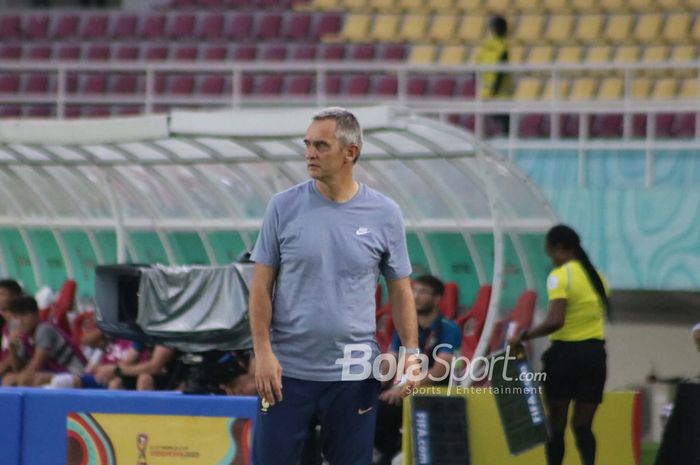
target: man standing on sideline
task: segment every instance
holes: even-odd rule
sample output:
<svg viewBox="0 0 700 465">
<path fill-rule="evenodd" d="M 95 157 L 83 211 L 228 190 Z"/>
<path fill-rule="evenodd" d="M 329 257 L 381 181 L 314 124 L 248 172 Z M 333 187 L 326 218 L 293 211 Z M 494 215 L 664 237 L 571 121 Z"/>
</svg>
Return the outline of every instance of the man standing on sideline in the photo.
<svg viewBox="0 0 700 465">
<path fill-rule="evenodd" d="M 375 339 L 375 289 L 380 272 L 387 281 L 396 326 L 408 354 L 406 371 L 417 362 L 418 347 L 416 315 L 409 277 L 411 271 L 400 209 L 392 200 L 353 179 L 353 169 L 362 148 L 362 131 L 355 116 L 343 108 L 328 108 L 315 114 L 304 139 L 307 170 L 311 179 L 274 196 L 267 207 L 261 230 L 251 257 L 256 263 L 250 291 L 250 319 L 256 362 L 256 386 L 261 399 L 253 440 L 253 457 L 257 465 L 295 464 L 313 420 L 320 422 L 323 453 L 331 465 L 366 465 L 371 463 L 379 382 L 371 377 L 360 381 L 342 380 L 343 366 L 337 361 L 344 358 L 346 345 L 363 345 L 376 356 L 379 352 Z M 403 395 L 408 395 L 413 387 L 413 381 L 407 381 Z"/>
</svg>

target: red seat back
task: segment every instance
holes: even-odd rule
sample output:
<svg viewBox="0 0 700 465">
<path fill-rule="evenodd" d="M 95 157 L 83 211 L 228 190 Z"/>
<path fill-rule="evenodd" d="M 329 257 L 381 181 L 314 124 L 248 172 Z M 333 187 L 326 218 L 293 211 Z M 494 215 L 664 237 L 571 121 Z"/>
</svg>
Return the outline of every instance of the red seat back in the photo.
<svg viewBox="0 0 700 465">
<path fill-rule="evenodd" d="M 492 290 L 492 286 L 488 285 L 482 285 L 478 292 L 473 305 L 468 313 L 457 319 L 457 323 L 461 330 L 463 335 L 461 351 L 462 355 L 470 359 L 474 356 L 475 349 L 482 334 L 490 302 Z"/>
<path fill-rule="evenodd" d="M 439 303 L 439 306 L 443 315 L 448 318 L 453 319 L 455 316 L 457 311 L 458 303 L 459 292 L 457 284 L 454 282 L 449 282 L 444 284 L 444 293 Z"/>
</svg>

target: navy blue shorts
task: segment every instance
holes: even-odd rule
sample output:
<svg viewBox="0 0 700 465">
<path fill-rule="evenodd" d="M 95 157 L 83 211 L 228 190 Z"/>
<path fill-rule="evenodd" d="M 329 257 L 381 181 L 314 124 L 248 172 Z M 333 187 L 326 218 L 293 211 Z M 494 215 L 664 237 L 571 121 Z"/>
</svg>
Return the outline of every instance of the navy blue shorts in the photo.
<svg viewBox="0 0 700 465">
<path fill-rule="evenodd" d="M 361 381 L 346 381 L 328 382 L 308 381 L 283 377 L 282 382 L 283 401 L 264 409 L 260 400 L 253 438 L 253 464 L 258 465 L 293 465 L 297 463 L 305 440 L 310 432 L 314 421 L 318 421 L 321 426 L 321 442 L 324 455 L 331 465 L 371 465 L 376 420 L 377 402 L 379 384 L 374 378 Z"/>
</svg>

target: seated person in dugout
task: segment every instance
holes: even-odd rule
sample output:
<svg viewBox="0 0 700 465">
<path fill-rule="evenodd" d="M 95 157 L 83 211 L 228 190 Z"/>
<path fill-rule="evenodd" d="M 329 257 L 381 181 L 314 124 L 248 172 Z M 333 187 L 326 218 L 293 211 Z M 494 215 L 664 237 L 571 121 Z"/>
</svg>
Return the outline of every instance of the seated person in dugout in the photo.
<svg viewBox="0 0 700 465">
<path fill-rule="evenodd" d="M 80 374 L 84 372 L 87 361 L 78 347 L 69 336 L 52 323 L 40 320 L 39 309 L 36 300 L 29 296 L 21 296 L 13 300 L 8 307 L 12 316 L 16 321 L 16 330 L 10 335 L 10 352 L 12 372 L 3 376 L 3 386 L 41 386 L 47 384 L 56 373 L 67 373 Z M 23 345 L 22 337 L 28 338 L 28 354 L 22 357 Z"/>
<path fill-rule="evenodd" d="M 0 281 L 0 378 L 6 373 L 11 371 L 10 358 L 10 349 L 9 345 L 10 339 L 10 335 L 12 331 L 11 327 L 14 323 L 9 312 L 9 305 L 14 299 L 22 294 L 22 288 L 14 279 L 4 279 Z M 22 344 L 26 345 L 26 337 Z"/>
<path fill-rule="evenodd" d="M 451 366 L 455 353 L 459 353 L 462 337 L 458 326 L 452 321 L 442 316 L 439 304 L 444 292 L 444 285 L 437 277 L 425 275 L 413 280 L 413 290 L 417 316 L 419 334 L 419 348 L 429 359 L 428 376 L 417 383 L 416 388 L 438 384 L 447 384 L 450 374 L 447 366 Z M 379 397 L 375 438 L 375 447 L 381 455 L 379 464 L 390 464 L 393 456 L 400 450 L 401 442 L 400 428 L 402 421 L 402 403 L 401 388 L 394 386 L 391 380 L 382 387 L 383 391 Z M 391 351 L 397 356 L 402 342 L 395 331 L 391 345 Z M 442 362 L 436 363 L 436 357 Z"/>
<path fill-rule="evenodd" d="M 107 385 L 109 389 L 121 389 L 145 391 L 156 390 L 171 390 L 177 387 L 174 377 L 174 365 L 176 361 L 176 350 L 163 345 L 155 345 L 151 351 L 145 351 L 147 355 L 143 355 L 144 350 L 142 345 L 135 343 L 131 354 L 125 361 L 98 367 L 95 372 L 95 380 L 99 383 Z"/>
</svg>

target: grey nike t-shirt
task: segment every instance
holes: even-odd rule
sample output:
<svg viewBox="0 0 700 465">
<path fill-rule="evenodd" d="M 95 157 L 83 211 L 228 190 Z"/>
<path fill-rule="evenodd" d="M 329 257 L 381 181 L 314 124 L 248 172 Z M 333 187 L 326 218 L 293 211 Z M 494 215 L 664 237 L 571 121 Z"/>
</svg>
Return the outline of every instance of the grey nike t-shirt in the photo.
<svg viewBox="0 0 700 465">
<path fill-rule="evenodd" d="M 271 336 L 273 350 L 283 368 L 283 376 L 314 381 L 341 381 L 342 366 L 335 361 L 342 358 L 346 344 L 366 344 L 374 350 L 370 364 L 378 352 L 375 336 L 375 290 L 380 274 L 390 280 L 408 277 L 411 271 L 401 210 L 394 201 L 363 184 L 356 195 L 347 202 L 337 203 L 325 198 L 318 191 L 314 180 L 309 180 L 274 196 L 267 207 L 262 227 L 252 254 L 252 260 L 278 269 L 273 305 Z"/>
</svg>

